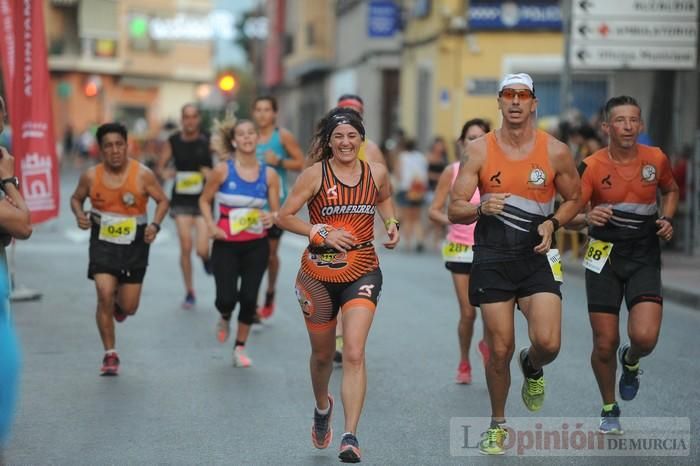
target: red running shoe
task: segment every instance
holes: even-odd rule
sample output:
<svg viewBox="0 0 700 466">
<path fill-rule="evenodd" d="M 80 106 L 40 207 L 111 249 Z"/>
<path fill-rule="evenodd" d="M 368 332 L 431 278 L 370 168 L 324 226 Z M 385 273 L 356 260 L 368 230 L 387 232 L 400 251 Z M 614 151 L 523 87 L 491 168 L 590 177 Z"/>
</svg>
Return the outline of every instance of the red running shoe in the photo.
<svg viewBox="0 0 700 466">
<path fill-rule="evenodd" d="M 459 365 L 457 374 L 456 379 L 456 383 L 461 384 L 472 384 L 472 376 L 470 363 L 467 361 L 462 361 Z"/>
<path fill-rule="evenodd" d="M 101 370 L 101 376 L 114 376 L 118 375 L 118 373 L 120 362 L 117 352 L 111 352 L 104 355 L 103 364 Z"/>
<path fill-rule="evenodd" d="M 115 321 L 116 321 L 120 323 L 124 321 L 128 316 L 128 314 L 124 312 L 116 302 L 115 302 L 114 306 L 114 310 L 113 313 Z"/>
<path fill-rule="evenodd" d="M 275 310 L 274 296 L 274 292 L 270 293 L 266 293 L 266 296 L 264 306 L 259 309 L 259 314 L 261 319 L 265 320 L 270 318 L 273 314 Z"/>
</svg>

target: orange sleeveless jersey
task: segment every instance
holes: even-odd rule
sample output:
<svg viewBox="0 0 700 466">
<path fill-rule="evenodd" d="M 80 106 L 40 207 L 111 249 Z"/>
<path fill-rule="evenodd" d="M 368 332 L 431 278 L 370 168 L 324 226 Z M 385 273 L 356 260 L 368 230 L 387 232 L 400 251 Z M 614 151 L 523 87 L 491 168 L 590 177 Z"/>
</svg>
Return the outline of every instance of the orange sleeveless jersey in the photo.
<svg viewBox="0 0 700 466">
<path fill-rule="evenodd" d="M 611 160 L 607 148 L 601 149 L 582 161 L 579 167 L 582 185 L 582 198 L 584 202 L 591 202 L 591 207 L 606 205 L 613 209 L 613 218 L 603 227 L 591 227 L 589 233 L 592 237 L 606 241 L 624 241 L 656 237 L 657 188 L 668 188 L 673 185 L 674 181 L 668 158 L 659 148 L 638 144 L 638 156 L 636 161 L 629 165 L 618 165 Z"/>
<path fill-rule="evenodd" d="M 95 168 L 95 178 L 89 194 L 93 210 L 99 213 L 108 213 L 126 216 L 141 216 L 146 214 L 147 204 L 148 198 L 138 184 L 138 176 L 140 169 L 140 163 L 132 159 L 129 159 L 126 178 L 123 184 L 117 188 L 108 188 L 103 182 L 105 170 L 103 163 L 98 164 Z"/>
<path fill-rule="evenodd" d="M 374 218 L 378 196 L 378 191 L 367 162 L 360 161 L 362 169 L 360 180 L 356 186 L 347 186 L 336 178 L 328 161 L 324 160 L 322 164 L 322 182 L 319 192 L 307 203 L 311 224 L 328 224 L 337 229 L 341 228 L 353 234 L 357 241 L 358 249 L 351 250 L 346 253 L 340 253 L 331 248 L 309 248 L 304 251 L 302 258 L 302 271 L 316 280 L 335 283 L 349 283 L 379 267 L 378 258 L 372 244 L 374 237 Z"/>
<path fill-rule="evenodd" d="M 511 193 L 510 197 L 506 199 L 504 211 L 500 215 L 490 216 L 483 216 L 478 220 L 475 232 L 475 262 L 492 262 L 517 259 L 534 255 L 533 248 L 542 240 L 537 233 L 537 226 L 553 213 L 556 190 L 554 183 L 555 173 L 549 162 L 548 145 L 548 134 L 537 129 L 533 150 L 524 160 L 513 160 L 508 158 L 498 144 L 494 131 L 486 135 L 487 153 L 485 162 L 480 171 L 478 184 L 482 202 L 487 201 L 494 193 Z"/>
</svg>

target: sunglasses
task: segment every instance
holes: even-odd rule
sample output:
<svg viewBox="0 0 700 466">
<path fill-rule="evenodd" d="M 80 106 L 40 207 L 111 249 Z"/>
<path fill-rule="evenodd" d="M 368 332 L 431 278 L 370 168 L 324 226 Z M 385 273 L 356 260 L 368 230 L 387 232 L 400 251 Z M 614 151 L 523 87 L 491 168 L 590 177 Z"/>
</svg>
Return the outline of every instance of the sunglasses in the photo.
<svg viewBox="0 0 700 466">
<path fill-rule="evenodd" d="M 507 100 L 513 100 L 517 96 L 520 101 L 528 101 L 535 97 L 534 93 L 528 89 L 519 89 L 505 88 L 499 92 L 498 96 Z"/>
</svg>

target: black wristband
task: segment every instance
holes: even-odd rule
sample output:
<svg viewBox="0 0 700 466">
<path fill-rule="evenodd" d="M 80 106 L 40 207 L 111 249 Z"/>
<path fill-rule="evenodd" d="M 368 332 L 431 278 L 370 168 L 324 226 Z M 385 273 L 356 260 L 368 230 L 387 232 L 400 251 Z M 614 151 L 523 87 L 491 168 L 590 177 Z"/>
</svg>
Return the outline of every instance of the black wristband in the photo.
<svg viewBox="0 0 700 466">
<path fill-rule="evenodd" d="M 557 231 L 560 227 L 560 222 L 553 216 L 551 216 L 546 219 L 550 221 L 551 221 L 553 225 L 553 231 Z"/>
<path fill-rule="evenodd" d="M 476 210 L 477 218 L 477 219 L 481 217 L 483 215 L 482 210 L 481 204 L 479 205 L 478 205 Z"/>
<path fill-rule="evenodd" d="M 671 218 L 664 216 L 662 216 L 658 219 L 660 220 L 664 220 L 667 221 L 673 228 L 673 222 Z"/>
<path fill-rule="evenodd" d="M 158 233 L 159 231 L 160 233 L 161 228 L 160 224 L 156 223 L 157 222 L 152 222 L 151 225 L 155 227 Z"/>
</svg>

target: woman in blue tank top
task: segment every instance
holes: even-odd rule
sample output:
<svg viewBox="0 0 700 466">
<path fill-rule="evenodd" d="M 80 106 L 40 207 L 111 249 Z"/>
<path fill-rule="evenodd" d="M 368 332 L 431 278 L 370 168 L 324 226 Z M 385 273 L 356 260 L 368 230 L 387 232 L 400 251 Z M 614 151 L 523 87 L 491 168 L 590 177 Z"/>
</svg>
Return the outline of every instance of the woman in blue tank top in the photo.
<svg viewBox="0 0 700 466">
<path fill-rule="evenodd" d="M 273 224 L 279 207 L 279 178 L 275 170 L 259 162 L 256 157 L 256 148 L 258 133 L 253 123 L 247 120 L 242 120 L 232 125 L 221 125 L 222 140 L 229 144 L 229 157 L 214 168 L 209 176 L 199 201 L 200 207 L 211 236 L 214 240 L 211 257 L 216 286 L 216 307 L 221 316 L 217 326 L 217 338 L 222 344 L 228 339 L 230 332 L 230 320 L 236 305 L 240 304 L 233 362 L 236 367 L 250 367 L 252 363 L 245 350 L 246 341 L 256 313 L 258 291 L 267 266 L 269 251 L 267 231 Z M 212 215 L 212 203 L 215 197 L 219 205 L 219 216 L 216 222 Z M 271 210 L 262 210 L 268 202 Z"/>
</svg>

